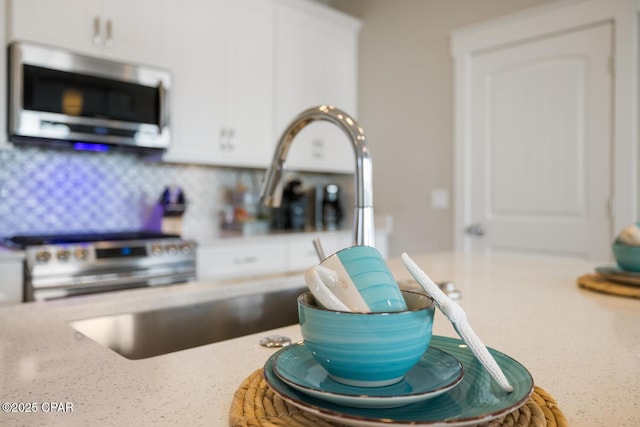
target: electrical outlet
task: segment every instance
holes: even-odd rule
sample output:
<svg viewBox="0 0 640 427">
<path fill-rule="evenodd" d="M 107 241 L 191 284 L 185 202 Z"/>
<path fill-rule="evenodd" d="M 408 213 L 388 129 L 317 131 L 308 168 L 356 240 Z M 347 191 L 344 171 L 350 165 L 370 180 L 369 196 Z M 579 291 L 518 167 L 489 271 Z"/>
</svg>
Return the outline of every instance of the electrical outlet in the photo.
<svg viewBox="0 0 640 427">
<path fill-rule="evenodd" d="M 431 191 L 431 206 L 433 210 L 445 210 L 449 209 L 449 193 L 447 189 L 435 189 Z"/>
</svg>

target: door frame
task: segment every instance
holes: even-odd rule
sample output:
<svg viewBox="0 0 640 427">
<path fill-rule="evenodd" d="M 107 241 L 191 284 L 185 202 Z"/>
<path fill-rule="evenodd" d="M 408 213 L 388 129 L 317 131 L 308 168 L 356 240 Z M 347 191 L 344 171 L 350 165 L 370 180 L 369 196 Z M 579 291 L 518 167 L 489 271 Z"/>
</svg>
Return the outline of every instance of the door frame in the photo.
<svg viewBox="0 0 640 427">
<path fill-rule="evenodd" d="M 638 220 L 640 205 L 638 190 L 640 186 L 638 136 L 638 31 L 640 0 L 561 0 L 451 32 L 451 51 L 454 61 L 454 104 L 453 127 L 454 180 L 453 215 L 453 243 L 455 251 L 471 251 L 470 238 L 464 233 L 471 220 L 470 173 L 471 122 L 470 107 L 472 66 L 474 55 L 485 51 L 605 22 L 612 22 L 614 56 L 611 65 L 613 69 L 612 120 L 612 189 L 611 212 L 613 216 L 613 230 L 617 231 Z"/>
</svg>

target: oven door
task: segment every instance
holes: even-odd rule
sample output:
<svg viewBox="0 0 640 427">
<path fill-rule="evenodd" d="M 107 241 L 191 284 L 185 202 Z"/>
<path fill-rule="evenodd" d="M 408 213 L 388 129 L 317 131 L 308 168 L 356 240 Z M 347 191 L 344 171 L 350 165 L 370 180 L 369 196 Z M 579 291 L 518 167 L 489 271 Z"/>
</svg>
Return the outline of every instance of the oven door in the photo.
<svg viewBox="0 0 640 427">
<path fill-rule="evenodd" d="M 165 251 L 161 254 L 148 256 L 132 256 L 123 258 L 107 255 L 100 259 L 95 259 L 94 250 L 87 251 L 86 262 L 73 259 L 74 250 L 69 251 L 65 248 L 58 250 L 56 246 L 30 247 L 25 250 L 24 289 L 25 301 L 35 301 L 56 299 L 79 295 L 160 285 L 188 282 L 196 279 L 196 265 L 195 246 L 191 243 L 183 243 L 190 251 Z M 102 246 L 108 249 L 97 249 L 96 252 L 102 250 L 122 252 L 135 249 L 132 245 L 119 248 L 117 244 L 103 243 Z M 70 253 L 69 257 L 58 258 L 60 253 Z M 147 246 L 154 246 L 151 242 Z M 172 243 L 166 247 L 173 247 Z"/>
<path fill-rule="evenodd" d="M 195 269 L 190 265 L 184 265 L 179 266 L 159 267 L 151 269 L 101 273 L 102 274 L 70 277 L 59 277 L 51 281 L 51 277 L 44 279 L 31 277 L 25 280 L 25 301 L 40 301 L 51 300 L 83 295 L 107 292 L 153 286 L 183 283 L 195 280 Z"/>
<path fill-rule="evenodd" d="M 9 72 L 9 137 L 16 142 L 41 142 L 62 141 L 75 143 L 75 148 L 87 148 L 94 144 L 163 149 L 168 147 L 170 142 L 168 95 L 170 84 L 170 72 L 154 68 L 119 63 L 75 54 L 38 45 L 15 42 L 9 48 L 10 67 Z"/>
</svg>

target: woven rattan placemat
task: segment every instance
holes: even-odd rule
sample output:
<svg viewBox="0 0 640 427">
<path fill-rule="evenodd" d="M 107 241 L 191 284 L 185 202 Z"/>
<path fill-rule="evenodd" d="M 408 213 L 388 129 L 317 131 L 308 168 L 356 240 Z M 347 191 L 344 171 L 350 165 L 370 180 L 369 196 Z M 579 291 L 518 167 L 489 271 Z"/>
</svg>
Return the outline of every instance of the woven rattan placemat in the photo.
<svg viewBox="0 0 640 427">
<path fill-rule="evenodd" d="M 264 378 L 261 369 L 258 369 L 246 378 L 235 392 L 230 411 L 229 425 L 233 427 L 300 427 L 304 426 L 325 427 L 336 427 L 341 425 L 326 421 L 311 414 L 307 413 L 284 401 L 271 390 Z M 554 426 L 563 427 L 568 425 L 566 419 L 553 398 L 544 390 L 536 386 L 533 394 L 524 406 L 500 418 L 481 425 L 483 426 L 498 427 Z"/>
<path fill-rule="evenodd" d="M 601 276 L 596 274 L 585 274 L 577 279 L 577 285 L 583 288 L 608 294 L 626 297 L 640 298 L 640 286 L 631 285 L 619 283 L 608 280 Z"/>
</svg>

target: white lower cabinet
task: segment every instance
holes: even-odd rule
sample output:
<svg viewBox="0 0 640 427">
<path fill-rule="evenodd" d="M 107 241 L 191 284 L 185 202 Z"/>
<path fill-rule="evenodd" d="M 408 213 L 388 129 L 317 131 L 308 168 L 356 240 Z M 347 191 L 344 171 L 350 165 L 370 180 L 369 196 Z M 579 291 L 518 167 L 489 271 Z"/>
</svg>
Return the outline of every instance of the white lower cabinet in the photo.
<svg viewBox="0 0 640 427">
<path fill-rule="evenodd" d="M 225 242 L 212 245 L 199 245 L 197 251 L 197 271 L 198 279 L 222 279 L 263 275 L 284 272 L 286 268 L 286 246 L 284 242 L 264 243 L 246 243 L 225 241 Z"/>
<path fill-rule="evenodd" d="M 288 243 L 288 270 L 291 271 L 305 270 L 311 266 L 318 263 L 319 259 L 312 242 L 314 236 L 310 235 L 304 239 L 291 239 Z M 328 234 L 320 236 L 320 241 L 325 255 L 330 255 L 343 248 L 350 246 L 350 234 L 346 233 L 337 233 L 333 234 Z"/>
<path fill-rule="evenodd" d="M 8 258 L 6 259 L 0 258 L 0 306 L 5 305 L 17 304 L 22 302 L 23 298 L 23 263 L 22 259 L 14 258 Z"/>
<path fill-rule="evenodd" d="M 289 234 L 270 236 L 258 236 L 254 238 L 224 238 L 208 243 L 200 243 L 197 250 L 197 280 L 239 279 L 274 274 L 285 274 L 303 271 L 319 262 L 318 257 L 313 245 L 313 239 L 319 238 L 326 256 L 352 245 L 352 231 L 339 231 L 337 232 L 328 232 Z M 376 232 L 376 247 L 386 259 L 388 255 L 388 231 L 381 229 Z"/>
</svg>

